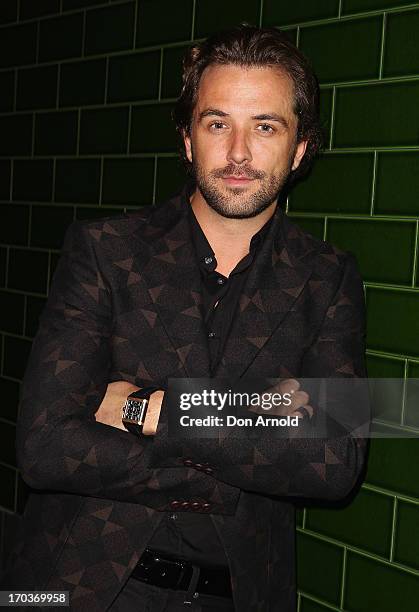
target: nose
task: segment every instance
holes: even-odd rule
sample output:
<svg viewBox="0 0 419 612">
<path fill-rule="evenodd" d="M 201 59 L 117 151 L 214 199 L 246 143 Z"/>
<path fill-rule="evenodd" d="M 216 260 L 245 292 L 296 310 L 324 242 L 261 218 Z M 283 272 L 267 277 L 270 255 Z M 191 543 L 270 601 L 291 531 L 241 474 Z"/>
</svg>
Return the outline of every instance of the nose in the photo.
<svg viewBox="0 0 419 612">
<path fill-rule="evenodd" d="M 244 130 L 234 130 L 231 135 L 229 143 L 229 148 L 227 156 L 227 160 L 231 162 L 235 162 L 236 164 L 240 164 L 244 162 L 252 162 L 252 155 L 247 141 L 246 134 Z"/>
</svg>

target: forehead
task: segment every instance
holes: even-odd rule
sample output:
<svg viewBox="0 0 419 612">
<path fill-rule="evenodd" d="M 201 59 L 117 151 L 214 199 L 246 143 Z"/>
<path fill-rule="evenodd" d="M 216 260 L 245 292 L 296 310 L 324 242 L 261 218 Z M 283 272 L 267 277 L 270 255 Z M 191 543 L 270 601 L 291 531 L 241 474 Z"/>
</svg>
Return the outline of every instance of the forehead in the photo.
<svg viewBox="0 0 419 612">
<path fill-rule="evenodd" d="M 209 106 L 228 112 L 236 111 L 246 113 L 250 115 L 259 114 L 267 110 L 284 113 L 289 117 L 294 116 L 293 108 L 294 88 L 291 78 L 278 67 L 247 67 L 231 65 L 215 65 L 207 66 L 202 75 L 199 86 L 196 108 L 198 112 Z"/>
</svg>

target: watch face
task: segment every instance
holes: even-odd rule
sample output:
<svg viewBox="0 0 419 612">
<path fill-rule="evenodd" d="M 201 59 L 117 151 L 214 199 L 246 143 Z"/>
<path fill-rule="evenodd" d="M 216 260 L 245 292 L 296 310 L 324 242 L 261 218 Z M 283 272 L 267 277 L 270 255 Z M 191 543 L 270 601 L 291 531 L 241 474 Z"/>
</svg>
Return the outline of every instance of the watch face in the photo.
<svg viewBox="0 0 419 612">
<path fill-rule="evenodd" d="M 123 408 L 122 419 L 127 420 L 131 422 L 142 424 L 148 401 L 147 399 L 142 399 L 128 398 Z"/>
</svg>

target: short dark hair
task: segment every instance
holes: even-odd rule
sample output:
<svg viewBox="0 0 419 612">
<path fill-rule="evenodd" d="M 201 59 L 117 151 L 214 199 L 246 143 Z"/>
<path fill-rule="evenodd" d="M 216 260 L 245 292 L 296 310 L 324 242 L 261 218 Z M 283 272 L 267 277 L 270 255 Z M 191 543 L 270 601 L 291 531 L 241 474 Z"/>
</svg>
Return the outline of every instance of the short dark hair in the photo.
<svg viewBox="0 0 419 612">
<path fill-rule="evenodd" d="M 206 67 L 213 64 L 226 65 L 230 64 L 249 67 L 258 67 L 277 66 L 291 78 L 294 86 L 294 112 L 298 118 L 297 141 L 307 140 L 307 148 L 299 167 L 291 173 L 289 182 L 293 182 L 309 170 L 315 157 L 322 145 L 322 134 L 319 118 L 319 88 L 317 79 L 309 61 L 297 48 L 284 33 L 274 28 L 261 28 L 244 23 L 237 26 L 213 35 L 202 42 L 189 47 L 183 59 L 183 86 L 173 111 L 177 131 L 182 140 L 181 145 L 181 156 L 190 174 L 192 165 L 187 158 L 183 143 L 183 134 L 190 135 L 193 113 L 196 104 L 200 80 Z"/>
</svg>

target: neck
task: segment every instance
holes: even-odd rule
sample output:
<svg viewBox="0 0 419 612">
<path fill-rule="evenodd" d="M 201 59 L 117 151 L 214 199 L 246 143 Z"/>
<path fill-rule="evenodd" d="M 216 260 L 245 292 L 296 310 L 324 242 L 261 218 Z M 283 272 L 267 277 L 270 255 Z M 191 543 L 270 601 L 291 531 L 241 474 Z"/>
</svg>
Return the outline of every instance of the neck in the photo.
<svg viewBox="0 0 419 612">
<path fill-rule="evenodd" d="M 224 217 L 211 208 L 206 202 L 199 190 L 197 188 L 190 198 L 190 202 L 194 213 L 203 231 L 215 254 L 217 262 L 225 262 L 225 267 L 228 267 L 228 262 L 238 261 L 248 253 L 251 239 L 263 226 L 271 217 L 275 212 L 277 204 L 277 200 L 255 217 L 240 219 L 233 219 Z"/>
</svg>

